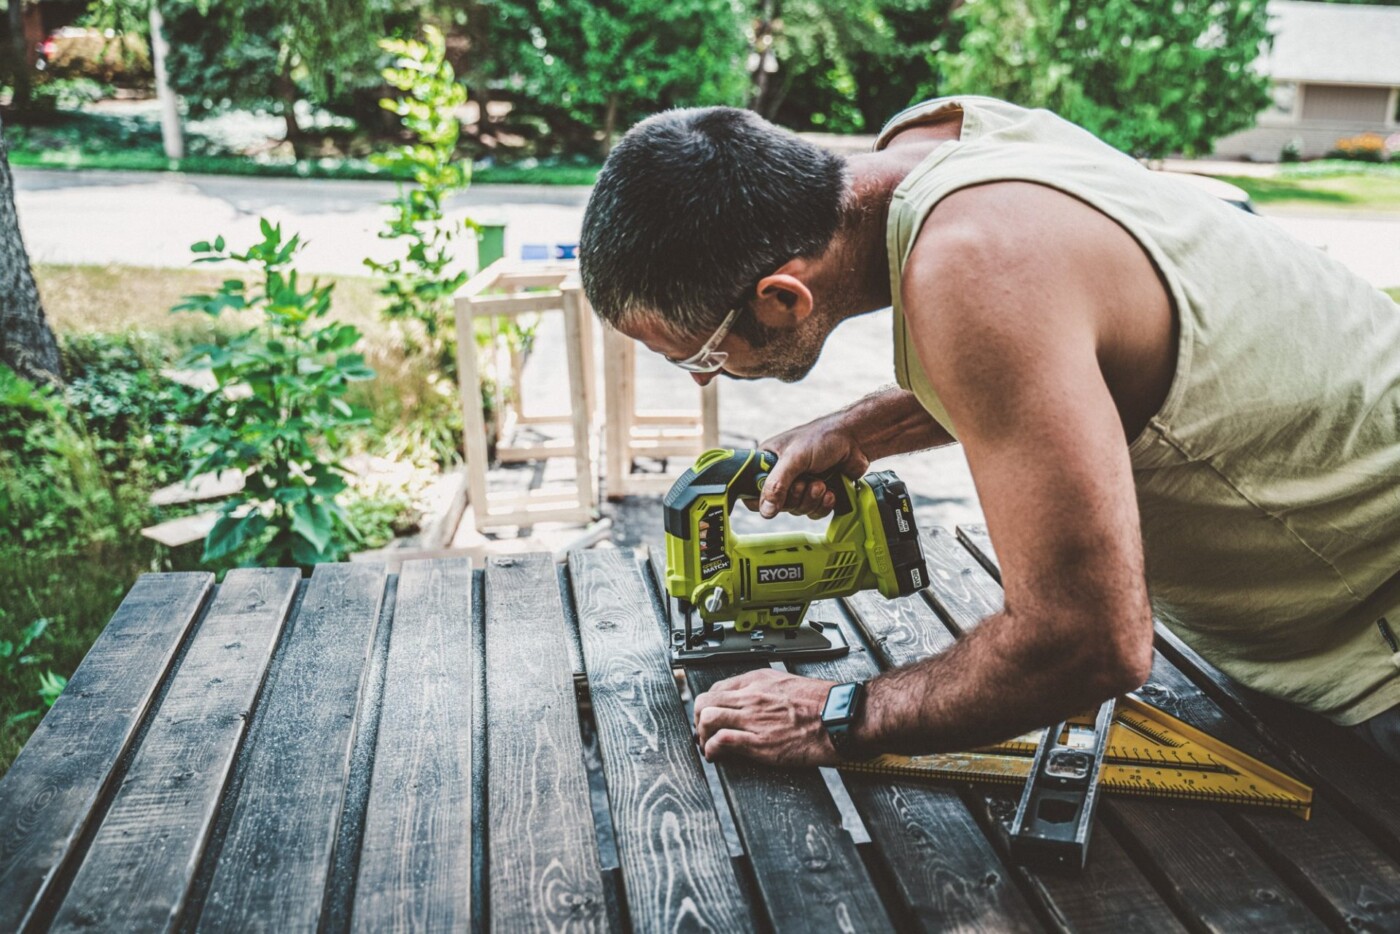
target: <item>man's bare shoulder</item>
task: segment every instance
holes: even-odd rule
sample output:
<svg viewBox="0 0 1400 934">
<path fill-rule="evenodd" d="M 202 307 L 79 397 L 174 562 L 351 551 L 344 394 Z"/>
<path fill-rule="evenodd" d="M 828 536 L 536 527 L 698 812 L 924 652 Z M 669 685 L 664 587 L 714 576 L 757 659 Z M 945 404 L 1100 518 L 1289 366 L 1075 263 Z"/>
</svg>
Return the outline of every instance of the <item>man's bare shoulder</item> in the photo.
<svg viewBox="0 0 1400 934">
<path fill-rule="evenodd" d="M 940 201 L 919 233 L 903 273 L 901 288 L 905 317 L 927 371 L 949 378 L 989 379 L 1013 359 L 1032 366 L 1048 346 L 1075 343 L 1090 349 L 1104 368 L 1127 424 L 1138 425 L 1154 409 L 1174 366 L 1171 308 L 1166 289 L 1146 251 L 1121 225 L 1088 204 L 1058 190 L 1031 182 L 999 182 L 958 190 Z"/>
</svg>

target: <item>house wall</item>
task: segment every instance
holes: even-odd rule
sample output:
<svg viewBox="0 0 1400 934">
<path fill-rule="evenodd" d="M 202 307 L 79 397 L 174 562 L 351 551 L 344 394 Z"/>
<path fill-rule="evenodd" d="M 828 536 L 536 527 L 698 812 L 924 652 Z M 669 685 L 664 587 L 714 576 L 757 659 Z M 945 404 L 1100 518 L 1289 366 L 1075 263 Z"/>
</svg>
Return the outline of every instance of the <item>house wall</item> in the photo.
<svg viewBox="0 0 1400 934">
<path fill-rule="evenodd" d="M 1338 139 L 1372 131 L 1387 136 L 1400 130 L 1400 87 L 1387 87 L 1281 82 L 1275 85 L 1275 106 L 1261 114 L 1253 128 L 1217 140 L 1213 154 L 1223 158 L 1241 158 L 1267 162 L 1278 161 L 1284 147 L 1297 140 L 1302 158 L 1322 157 L 1334 147 Z"/>
</svg>

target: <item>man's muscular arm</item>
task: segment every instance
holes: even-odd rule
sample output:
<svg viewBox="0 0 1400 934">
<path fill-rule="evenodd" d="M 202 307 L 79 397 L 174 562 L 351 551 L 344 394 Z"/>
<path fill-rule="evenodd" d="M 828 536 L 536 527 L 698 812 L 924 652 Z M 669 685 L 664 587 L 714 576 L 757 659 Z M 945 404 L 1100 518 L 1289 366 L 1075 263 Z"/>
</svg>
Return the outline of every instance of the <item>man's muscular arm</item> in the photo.
<svg viewBox="0 0 1400 934">
<path fill-rule="evenodd" d="M 1160 301 L 1155 273 L 1134 241 L 1112 222 L 1071 198 L 1037 186 L 1016 184 L 965 190 L 946 199 L 921 234 L 905 276 L 906 310 L 916 348 L 962 439 L 1001 563 L 1006 605 L 945 654 L 880 676 L 869 685 L 865 715 L 853 737 L 869 751 L 931 752 L 989 743 L 1075 713 L 1143 683 L 1151 669 L 1152 631 L 1136 506 L 1123 424 L 1099 362 L 1117 341 L 1118 310 L 1146 298 Z M 707 756 L 731 752 L 788 764 L 830 762 L 835 756 L 818 722 L 827 683 L 767 671 L 725 681 L 696 701 L 697 723 Z"/>
<path fill-rule="evenodd" d="M 813 474 L 823 474 L 834 468 L 853 478 L 863 476 L 872 460 L 950 443 L 956 440 L 925 410 L 912 393 L 892 386 L 869 395 L 846 408 L 770 438 L 762 446 L 781 455 L 779 464 L 765 484 L 759 510 L 768 518 L 783 510 L 820 518 L 834 506 L 834 497 L 822 481 L 810 479 Z"/>
</svg>

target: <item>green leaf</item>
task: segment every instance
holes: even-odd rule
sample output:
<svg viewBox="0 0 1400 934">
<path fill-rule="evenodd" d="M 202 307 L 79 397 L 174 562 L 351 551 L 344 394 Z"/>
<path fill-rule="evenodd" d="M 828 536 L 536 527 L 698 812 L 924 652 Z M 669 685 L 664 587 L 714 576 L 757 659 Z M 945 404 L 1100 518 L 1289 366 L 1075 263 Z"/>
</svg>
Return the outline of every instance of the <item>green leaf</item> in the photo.
<svg viewBox="0 0 1400 934">
<path fill-rule="evenodd" d="M 292 530 L 300 535 L 312 545 L 318 553 L 325 553 L 332 541 L 333 527 L 333 520 L 329 511 L 322 502 L 315 500 L 302 500 L 292 505 Z"/>
<path fill-rule="evenodd" d="M 259 512 L 255 510 L 240 517 L 229 515 L 222 516 L 206 536 L 204 552 L 202 560 L 206 562 L 217 560 L 234 552 L 246 542 L 259 536 L 268 526 L 268 520 Z"/>
</svg>

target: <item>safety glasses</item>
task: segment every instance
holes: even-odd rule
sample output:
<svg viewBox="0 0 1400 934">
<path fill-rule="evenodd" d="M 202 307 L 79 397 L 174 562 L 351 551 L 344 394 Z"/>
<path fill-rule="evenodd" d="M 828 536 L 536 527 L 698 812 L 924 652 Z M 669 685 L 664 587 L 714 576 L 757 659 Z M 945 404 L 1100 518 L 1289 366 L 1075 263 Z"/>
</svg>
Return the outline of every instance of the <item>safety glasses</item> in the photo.
<svg viewBox="0 0 1400 934">
<path fill-rule="evenodd" d="M 730 331 L 742 308 L 736 306 L 728 314 L 713 334 L 695 354 L 682 360 L 666 357 L 668 361 L 687 372 L 696 373 L 713 373 L 722 368 L 728 357 L 728 352 L 715 350 Z"/>
</svg>

